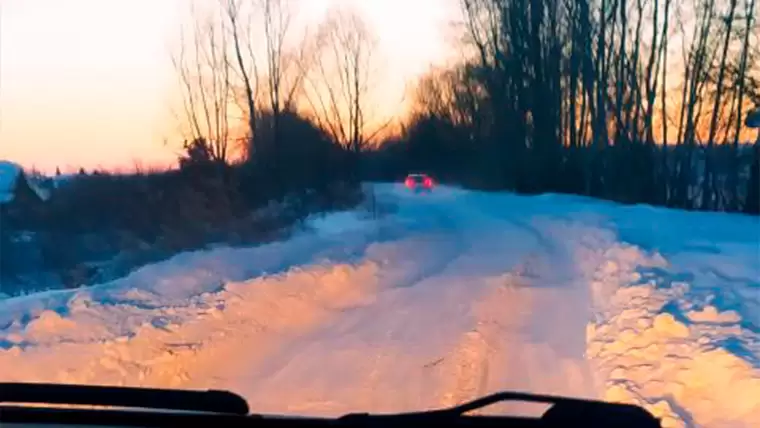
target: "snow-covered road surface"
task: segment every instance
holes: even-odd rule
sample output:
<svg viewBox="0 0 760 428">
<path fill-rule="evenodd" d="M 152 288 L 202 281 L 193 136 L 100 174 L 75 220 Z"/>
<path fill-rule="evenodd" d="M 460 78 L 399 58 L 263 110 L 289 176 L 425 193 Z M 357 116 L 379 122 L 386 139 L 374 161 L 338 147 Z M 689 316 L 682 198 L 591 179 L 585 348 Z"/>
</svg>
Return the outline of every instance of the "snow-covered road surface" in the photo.
<svg viewBox="0 0 760 428">
<path fill-rule="evenodd" d="M 398 205 L 395 214 L 376 220 L 358 218 L 356 213 L 340 213 L 312 223 L 316 229 L 287 241 L 250 249 L 219 249 L 185 254 L 141 269 L 126 278 L 86 290 L 52 292 L 0 301 L 0 381 L 48 381 L 227 389 L 242 393 L 256 412 L 335 414 L 358 410 L 399 411 L 452 405 L 496 390 L 507 389 L 637 402 L 664 418 L 665 425 L 754 426 L 760 422 L 760 394 L 758 319 L 750 317 L 760 301 L 757 264 L 753 264 L 751 231 L 758 219 L 618 206 L 580 198 L 553 196 L 526 197 L 470 192 L 443 187 L 431 195 L 410 195 L 394 185 L 377 185 L 378 199 Z M 716 231 L 702 223 L 718 220 L 733 226 Z"/>
</svg>

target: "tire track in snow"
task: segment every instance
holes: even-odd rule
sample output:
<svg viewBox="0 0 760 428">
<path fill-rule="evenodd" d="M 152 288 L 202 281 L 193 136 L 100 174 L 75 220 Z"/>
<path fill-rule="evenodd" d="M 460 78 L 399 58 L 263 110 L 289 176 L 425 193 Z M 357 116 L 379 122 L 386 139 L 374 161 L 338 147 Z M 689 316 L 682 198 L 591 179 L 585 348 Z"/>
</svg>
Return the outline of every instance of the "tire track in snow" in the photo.
<svg viewBox="0 0 760 428">
<path fill-rule="evenodd" d="M 489 227 L 472 227 L 472 223 L 480 224 L 478 215 L 443 206 L 456 215 L 450 233 L 453 240 L 461 239 L 459 253 L 408 288 L 380 288 L 375 302 L 335 318 L 276 355 L 274 365 L 258 372 L 250 399 L 262 408 L 283 411 L 283 403 L 296 403 L 285 410 L 297 413 L 305 410 L 319 414 L 335 414 L 362 408 L 378 411 L 396 411 L 452 405 L 498 389 L 511 389 L 590 396 L 588 390 L 579 390 L 578 385 L 591 385 L 584 358 L 586 321 L 582 310 L 575 342 L 570 347 L 560 333 L 550 333 L 578 308 L 569 304 L 568 293 L 553 294 L 558 284 L 547 287 L 531 287 L 541 276 L 527 276 L 526 257 L 547 252 L 542 242 L 528 228 L 512 225 L 507 221 L 492 219 Z M 550 318 L 553 324 L 536 330 L 534 324 L 541 321 L 534 312 L 558 314 Z M 404 250 L 402 241 L 384 243 L 390 248 Z M 333 398 L 326 408 L 322 403 L 327 395 Z M 346 382 L 334 380 L 336 370 Z M 553 266 L 550 259 L 542 267 Z"/>
<path fill-rule="evenodd" d="M 415 210 L 419 216 L 414 219 L 409 235 L 394 239 L 384 235 L 380 242 L 369 246 L 364 256 L 366 262 L 377 264 L 381 269 L 375 279 L 377 291 L 410 288 L 424 282 L 434 282 L 436 277 L 443 276 L 448 268 L 462 255 L 464 239 L 461 229 L 456 226 L 452 217 L 436 207 L 425 204 Z M 353 317 L 354 322 L 347 321 L 345 316 L 325 322 L 304 336 L 290 342 L 286 342 L 275 350 L 276 354 L 268 358 L 265 365 L 256 369 L 257 374 L 252 374 L 252 379 L 257 379 L 286 369 L 289 364 L 293 364 L 293 358 L 308 352 L 308 347 L 315 343 L 319 343 L 336 335 L 349 334 L 351 330 L 360 327 L 362 317 Z M 370 379 L 378 374 L 377 368 L 370 368 Z M 361 311 L 363 307 L 346 308 L 350 312 Z M 392 235 L 400 235 L 397 229 Z"/>
<path fill-rule="evenodd" d="M 478 311 L 477 327 L 464 335 L 460 344 L 453 354 L 460 368 L 458 374 L 453 374 L 452 382 L 457 384 L 442 400 L 441 405 L 452 405 L 504 388 L 536 392 L 555 393 L 596 398 L 590 369 L 585 363 L 585 332 L 590 313 L 587 309 L 588 298 L 587 273 L 577 268 L 578 246 L 583 235 L 598 233 L 596 228 L 587 229 L 563 219 L 534 218 L 530 223 L 513 216 L 496 216 L 486 210 L 469 216 L 478 218 L 477 223 L 489 230 L 499 230 L 498 222 L 523 232 L 532 238 L 536 245 L 520 242 L 526 252 L 512 268 L 498 277 L 486 294 L 478 300 L 483 308 Z M 503 308 L 497 302 L 503 303 L 516 301 L 523 301 L 528 310 L 505 317 Z M 534 414 L 544 409 L 533 406 L 507 405 L 501 406 L 505 410 Z M 539 341 L 538 346 L 524 350 L 505 349 L 505 343 L 525 343 L 526 339 Z M 543 373 L 553 373 L 552 377 L 560 381 L 552 383 L 533 381 Z M 481 249 L 473 249 L 476 253 L 491 254 Z M 515 375 L 514 368 L 525 372 Z"/>
</svg>

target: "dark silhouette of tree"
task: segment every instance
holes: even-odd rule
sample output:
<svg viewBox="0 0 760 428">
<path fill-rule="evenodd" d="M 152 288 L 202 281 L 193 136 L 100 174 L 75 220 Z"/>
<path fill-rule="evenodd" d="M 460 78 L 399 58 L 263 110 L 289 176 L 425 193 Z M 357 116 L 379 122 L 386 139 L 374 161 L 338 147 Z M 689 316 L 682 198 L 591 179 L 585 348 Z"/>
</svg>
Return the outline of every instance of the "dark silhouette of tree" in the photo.
<svg viewBox="0 0 760 428">
<path fill-rule="evenodd" d="M 395 170 L 378 165 L 380 160 L 433 170 L 444 178 L 479 187 L 524 192 L 572 192 L 629 203 L 644 203 L 692 209 L 739 211 L 753 204 L 752 179 L 747 181 L 748 170 L 755 170 L 754 155 L 738 142 L 749 135 L 739 118 L 760 95 L 760 54 L 752 45 L 757 42 L 758 16 L 755 0 L 718 2 L 714 0 L 665 1 L 581 0 L 461 0 L 464 19 L 466 53 L 453 68 L 433 70 L 419 81 L 413 111 L 403 134 L 379 154 L 366 157 L 374 172 Z M 667 42 L 677 37 L 684 46 L 672 46 Z"/>
<path fill-rule="evenodd" d="M 745 120 L 746 127 L 757 129 L 757 134 L 755 142 L 752 148 L 751 164 L 746 202 L 744 207 L 744 211 L 749 214 L 760 215 L 760 107 L 749 113 Z"/>
<path fill-rule="evenodd" d="M 222 162 L 229 161 L 231 136 L 230 108 L 233 103 L 232 61 L 227 46 L 229 40 L 221 10 L 217 13 L 212 12 L 202 13 L 193 7 L 193 24 L 189 39 L 184 29 L 180 38 L 180 47 L 171 59 L 179 79 L 182 98 L 180 121 L 185 135 L 196 144 L 202 143 L 207 145 L 206 150 L 213 159 Z"/>
<path fill-rule="evenodd" d="M 197 138 L 189 142 L 185 141 L 183 144 L 183 148 L 186 153 L 180 157 L 179 162 L 180 168 L 185 168 L 194 165 L 206 165 L 212 163 L 214 160 L 214 156 L 207 141 L 203 137 Z"/>
</svg>

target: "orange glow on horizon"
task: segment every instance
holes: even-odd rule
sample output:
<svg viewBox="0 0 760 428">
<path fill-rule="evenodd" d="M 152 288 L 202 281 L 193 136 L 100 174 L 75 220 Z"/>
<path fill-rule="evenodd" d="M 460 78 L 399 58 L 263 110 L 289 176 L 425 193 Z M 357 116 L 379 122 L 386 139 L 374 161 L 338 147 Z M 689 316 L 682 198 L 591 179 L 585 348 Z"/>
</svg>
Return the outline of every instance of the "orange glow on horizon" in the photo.
<svg viewBox="0 0 760 428">
<path fill-rule="evenodd" d="M 177 79 L 170 60 L 172 42 L 177 41 L 188 5 L 187 0 L 3 0 L 0 9 L 0 157 L 51 173 L 58 167 L 65 173 L 84 169 L 133 170 L 138 163 L 146 168 L 167 166 L 175 163 L 176 142 L 181 141 L 172 108 L 176 108 Z M 299 19 L 314 23 L 332 6 L 349 5 L 360 11 L 378 38 L 378 52 L 383 61 L 381 98 L 376 100 L 378 115 L 392 115 L 405 107 L 401 101 L 407 83 L 425 71 L 431 62 L 441 61 L 447 53 L 447 23 L 457 17 L 457 1 L 451 0 L 299 0 L 305 7 L 295 9 Z"/>
</svg>

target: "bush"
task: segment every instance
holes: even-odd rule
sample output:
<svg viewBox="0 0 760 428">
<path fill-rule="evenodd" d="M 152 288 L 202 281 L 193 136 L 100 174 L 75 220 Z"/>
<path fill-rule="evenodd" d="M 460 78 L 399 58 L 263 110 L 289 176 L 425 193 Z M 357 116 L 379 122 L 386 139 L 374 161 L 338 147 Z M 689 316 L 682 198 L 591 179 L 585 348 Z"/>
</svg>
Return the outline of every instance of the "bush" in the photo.
<svg viewBox="0 0 760 428">
<path fill-rule="evenodd" d="M 56 272 L 61 286 L 70 287 L 110 280 L 127 273 L 136 266 L 156 261 L 181 251 L 201 248 L 212 243 L 243 245 L 262 242 L 282 237 L 289 226 L 311 213 L 348 208 L 361 202 L 362 194 L 358 184 L 346 181 L 344 152 L 312 124 L 292 113 L 283 115 L 283 139 L 276 152 L 264 132 L 258 142 L 261 146 L 255 156 L 236 166 L 211 159 L 203 149 L 204 140 L 198 139 L 185 145 L 188 153 L 180 159 L 180 169 L 169 171 L 120 175 L 105 173 L 76 175 L 56 190 L 38 217 L 20 215 L 5 223 L 12 223 L 14 228 L 3 227 L 0 242 L 4 251 L 18 252 L 12 234 L 22 231 L 34 231 L 37 236 L 34 243 L 40 259 L 26 270 Z M 14 257 L 0 256 L 0 277 L 11 277 L 15 268 Z"/>
</svg>

